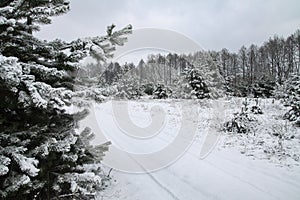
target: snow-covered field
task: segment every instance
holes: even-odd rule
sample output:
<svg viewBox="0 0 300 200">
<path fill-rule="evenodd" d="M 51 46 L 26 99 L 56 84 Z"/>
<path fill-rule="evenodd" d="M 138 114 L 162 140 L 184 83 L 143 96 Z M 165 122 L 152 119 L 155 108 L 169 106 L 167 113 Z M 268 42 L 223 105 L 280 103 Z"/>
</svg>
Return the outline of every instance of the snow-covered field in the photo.
<svg viewBox="0 0 300 200">
<path fill-rule="evenodd" d="M 96 134 L 94 144 L 100 144 L 108 140 L 112 142 L 112 149 L 119 149 L 132 155 L 149 155 L 168 149 L 171 158 L 174 154 L 168 147 L 173 145 L 174 152 L 180 151 L 176 160 L 170 160 L 167 164 L 163 161 L 151 160 L 139 160 L 132 156 L 120 157 L 121 162 L 112 162 L 116 155 L 109 151 L 103 162 L 116 169 L 111 170 L 112 181 L 107 190 L 99 195 L 99 199 L 132 200 L 168 200 L 174 199 L 187 200 L 210 199 L 300 199 L 300 169 L 299 165 L 300 139 L 299 129 L 293 127 L 280 118 L 287 108 L 282 107 L 279 102 L 268 99 L 260 100 L 260 104 L 264 114 L 256 116 L 258 120 L 255 134 L 247 135 L 226 134 L 220 130 L 221 124 L 232 118 L 232 114 L 240 110 L 242 99 L 236 98 L 231 99 L 211 100 L 198 101 L 194 100 L 148 100 L 107 102 L 102 104 L 98 104 L 93 107 L 96 120 L 89 116 L 82 123 L 91 127 Z M 149 167 L 151 162 L 155 163 L 156 170 L 150 173 L 132 173 L 142 171 L 129 163 L 134 163 L 144 169 L 153 169 Z M 272 134 L 285 130 L 286 139 L 282 141 Z M 186 131 L 181 129 L 184 123 L 190 123 Z M 184 108 L 189 108 L 190 114 L 187 114 Z M 206 157 L 200 156 L 204 153 L 210 152 Z M 195 135 L 190 133 L 196 126 Z M 161 127 L 151 126 L 153 122 Z M 95 121 L 100 126 L 95 128 Z M 162 153 L 160 157 L 166 159 Z M 178 144 L 177 140 L 184 142 Z M 132 124 L 126 125 L 131 120 Z M 128 113 L 124 106 L 127 108 L 128 103 Z M 105 170 L 109 172 L 109 167 Z"/>
</svg>

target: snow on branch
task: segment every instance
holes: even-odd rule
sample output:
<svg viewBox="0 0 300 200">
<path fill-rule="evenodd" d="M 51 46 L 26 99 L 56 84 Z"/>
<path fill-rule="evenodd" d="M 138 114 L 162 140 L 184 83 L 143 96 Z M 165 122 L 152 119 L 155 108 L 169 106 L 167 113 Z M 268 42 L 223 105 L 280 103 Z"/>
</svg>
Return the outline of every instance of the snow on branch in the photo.
<svg viewBox="0 0 300 200">
<path fill-rule="evenodd" d="M 71 54 L 70 52 L 69 58 L 70 58 L 75 61 L 82 59 L 87 56 L 91 56 L 100 61 L 105 61 L 113 56 L 113 51 L 117 50 L 116 49 L 115 47 L 116 45 L 123 46 L 127 40 L 127 35 L 132 33 L 132 27 L 133 26 L 129 25 L 122 29 L 114 32 L 112 32 L 106 31 L 109 33 L 105 36 L 89 37 L 81 39 L 76 40 L 60 48 L 60 50 L 70 49 Z M 108 27 L 108 31 L 111 27 L 115 25 L 113 25 Z"/>
</svg>

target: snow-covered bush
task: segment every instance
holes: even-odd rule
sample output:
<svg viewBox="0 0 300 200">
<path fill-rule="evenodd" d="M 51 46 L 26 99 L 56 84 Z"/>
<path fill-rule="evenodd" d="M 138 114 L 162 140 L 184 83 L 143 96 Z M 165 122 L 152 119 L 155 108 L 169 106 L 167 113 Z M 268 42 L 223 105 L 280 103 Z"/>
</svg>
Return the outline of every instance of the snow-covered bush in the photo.
<svg viewBox="0 0 300 200">
<path fill-rule="evenodd" d="M 171 96 L 172 94 L 172 90 L 167 87 L 166 86 L 162 84 L 158 84 L 153 92 L 153 98 L 158 99 L 165 99 Z"/>
<path fill-rule="evenodd" d="M 152 83 L 145 83 L 147 84 L 143 84 L 141 87 L 141 89 L 143 92 L 144 93 L 148 95 L 153 95 L 153 93 L 155 89 L 155 85 Z"/>
<path fill-rule="evenodd" d="M 259 106 L 255 105 L 251 107 L 251 112 L 255 114 L 263 114 L 262 110 Z"/>
<path fill-rule="evenodd" d="M 247 156 L 251 156 L 252 158 L 265 159 L 273 163 L 281 165 L 295 166 L 299 167 L 300 156 L 299 145 L 299 132 L 296 127 L 292 125 L 289 121 L 280 119 L 281 114 L 282 116 L 281 110 L 277 110 L 278 112 L 271 115 L 267 114 L 274 111 L 274 104 L 270 104 L 265 106 L 266 112 L 263 116 L 257 117 L 258 121 L 253 128 L 252 131 L 247 134 L 227 134 L 225 138 L 224 147 L 228 147 L 233 146 L 237 149 L 243 154 Z"/>
<path fill-rule="evenodd" d="M 286 121 L 287 122 L 281 123 L 283 122 L 273 125 L 272 127 L 268 132 L 269 136 L 270 134 L 273 139 L 273 141 L 271 144 L 265 145 L 263 152 L 269 156 L 269 157 L 274 156 L 275 156 L 280 160 L 292 159 L 297 162 L 299 161 L 300 157 L 300 156 L 299 152 L 295 151 L 295 144 L 297 141 L 296 137 L 297 133 L 296 128 L 294 127 Z"/>
<path fill-rule="evenodd" d="M 224 130 L 228 132 L 238 133 L 242 133 L 247 134 L 253 131 L 258 121 L 257 120 L 249 108 L 249 104 L 246 98 L 244 102 L 243 101 L 243 106 L 240 112 L 234 114 L 234 117 L 229 121 L 224 124 Z"/>
<path fill-rule="evenodd" d="M 257 97 L 255 100 L 255 103 L 256 101 L 255 105 L 252 105 L 250 110 L 252 110 L 250 111 L 254 114 L 263 114 L 263 112 L 260 106 L 259 105 L 259 100 Z"/>
</svg>

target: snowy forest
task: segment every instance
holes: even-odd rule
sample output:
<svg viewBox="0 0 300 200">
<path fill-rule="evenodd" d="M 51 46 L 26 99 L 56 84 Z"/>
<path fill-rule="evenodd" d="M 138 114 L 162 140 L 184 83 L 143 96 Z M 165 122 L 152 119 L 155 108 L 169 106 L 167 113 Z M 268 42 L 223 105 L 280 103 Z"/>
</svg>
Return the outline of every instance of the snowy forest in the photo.
<svg viewBox="0 0 300 200">
<path fill-rule="evenodd" d="M 154 83 L 159 82 L 165 85 L 172 85 L 180 76 L 184 74 L 184 70 L 190 67 L 195 68 L 193 62 L 201 57 L 206 56 L 206 60 L 211 60 L 217 67 L 225 82 L 226 91 L 234 96 L 246 97 L 251 94 L 257 97 L 270 97 L 276 85 L 281 85 L 293 76 L 300 73 L 299 65 L 300 57 L 300 30 L 286 38 L 274 36 L 265 42 L 261 47 L 253 44 L 248 47 L 242 46 L 237 53 L 231 52 L 225 48 L 220 51 L 213 51 L 199 52 L 183 55 L 174 54 L 170 53 L 166 55 L 157 54 L 149 55 L 146 62 L 142 58 L 136 67 L 133 63 L 125 63 L 122 67 L 118 62 L 105 64 L 106 65 L 88 64 L 85 69 L 84 75 L 88 77 L 98 77 L 102 83 L 111 84 L 114 80 L 118 80 L 122 75 L 133 69 L 131 76 L 135 75 L 142 82 Z M 199 66 L 206 65 L 203 63 L 198 63 Z"/>
<path fill-rule="evenodd" d="M 129 61 L 123 64 L 110 60 L 119 46 L 126 45 L 128 35 L 135 34 L 131 25 L 118 29 L 114 24 L 107 26 L 105 35 L 81 38 L 68 42 L 58 39 L 51 41 L 38 39 L 35 35 L 44 25 L 50 24 L 53 17 L 65 14 L 70 10 L 70 2 L 66 0 L 0 0 L 0 199 L 200 199 L 205 194 L 206 199 L 228 199 L 220 194 L 229 189 L 220 183 L 222 178 L 230 183 L 233 191 L 243 191 L 230 193 L 229 199 L 240 199 L 248 194 L 253 198 L 298 199 L 299 195 L 300 172 L 294 169 L 300 167 L 300 30 L 296 30 L 289 37 L 272 36 L 260 45 L 242 46 L 238 52 L 231 52 L 225 48 L 219 51 L 206 50 L 184 54 L 171 53 L 149 54 L 147 59 L 141 59 L 137 65 Z M 154 172 L 150 177 L 156 184 L 160 185 L 159 189 L 141 176 L 132 176 L 118 172 L 102 164 L 114 141 L 97 142 L 97 134 L 88 126 L 79 128 L 80 122 L 88 116 L 92 102 L 100 106 L 102 110 L 98 117 L 107 120 L 108 103 L 113 100 L 121 102 L 128 101 L 132 103 L 136 112 L 136 120 L 141 120 L 146 110 L 156 103 L 166 109 L 167 116 L 172 119 L 170 127 L 163 136 L 166 142 L 173 139 L 180 116 L 175 109 L 182 103 L 199 111 L 199 123 L 194 122 L 198 129 L 195 141 L 187 153 L 193 155 L 193 148 L 197 149 L 205 129 L 213 121 L 209 116 L 214 104 L 220 101 L 226 111 L 226 116 L 215 124 L 217 132 L 223 133 L 217 146 L 218 151 L 210 157 L 205 165 L 196 157 L 186 157 L 161 172 Z M 197 178 L 211 180 L 205 174 L 210 174 L 220 190 L 215 191 L 201 184 Z M 234 179 L 240 175 L 257 188 L 252 190 L 248 183 L 238 184 Z M 207 162 L 221 167 L 225 166 L 223 172 L 215 172 L 212 167 L 206 167 Z M 270 183 L 271 195 L 265 191 L 257 190 Z M 96 62 L 88 63 L 80 62 L 88 57 L 93 58 Z M 100 125 L 114 132 L 109 122 Z M 183 189 L 177 188 L 172 183 L 176 180 Z M 225 170 L 236 170 L 237 174 L 233 175 Z M 204 193 L 192 188 L 204 188 Z M 279 175 L 265 175 L 265 171 Z M 122 140 L 121 144 L 128 145 L 126 140 Z M 236 166 L 239 161 L 244 164 Z M 199 174 L 202 168 L 203 174 Z M 141 193 L 135 192 L 141 189 Z"/>
</svg>

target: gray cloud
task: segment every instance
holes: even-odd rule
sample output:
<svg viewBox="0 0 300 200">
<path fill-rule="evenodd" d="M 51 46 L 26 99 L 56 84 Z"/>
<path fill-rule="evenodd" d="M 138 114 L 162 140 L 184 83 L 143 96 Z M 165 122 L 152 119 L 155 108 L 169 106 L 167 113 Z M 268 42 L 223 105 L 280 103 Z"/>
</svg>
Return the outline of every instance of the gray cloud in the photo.
<svg viewBox="0 0 300 200">
<path fill-rule="evenodd" d="M 79 37 L 92 36 L 104 34 L 107 25 L 114 23 L 120 28 L 130 23 L 136 28 L 149 27 L 170 29 L 181 33 L 193 39 L 206 49 L 220 50 L 223 46 L 233 51 L 238 50 L 243 44 L 248 45 L 254 43 L 259 45 L 273 35 L 286 36 L 294 32 L 300 26 L 300 1 L 296 0 L 288 0 L 284 1 L 278 0 L 227 0 L 193 1 L 167 0 L 163 1 L 155 0 L 148 1 L 128 0 L 91 0 L 83 1 L 75 0 L 71 2 L 71 11 L 67 14 L 54 19 L 52 25 L 44 26 L 40 32 L 36 33 L 37 36 L 44 39 L 49 39 L 60 38 L 66 40 L 71 40 Z"/>
</svg>

